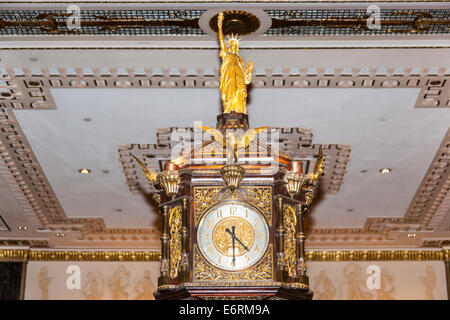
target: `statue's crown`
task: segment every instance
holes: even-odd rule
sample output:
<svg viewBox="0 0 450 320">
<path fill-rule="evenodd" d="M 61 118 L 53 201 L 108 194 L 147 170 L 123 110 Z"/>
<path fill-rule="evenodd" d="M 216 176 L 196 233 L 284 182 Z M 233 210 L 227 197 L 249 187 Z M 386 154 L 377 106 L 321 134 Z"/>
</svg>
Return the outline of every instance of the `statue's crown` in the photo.
<svg viewBox="0 0 450 320">
<path fill-rule="evenodd" d="M 228 42 L 235 41 L 239 46 L 239 43 L 241 39 L 237 37 L 239 36 L 237 35 L 232 34 L 227 36 L 228 40 Z"/>
</svg>

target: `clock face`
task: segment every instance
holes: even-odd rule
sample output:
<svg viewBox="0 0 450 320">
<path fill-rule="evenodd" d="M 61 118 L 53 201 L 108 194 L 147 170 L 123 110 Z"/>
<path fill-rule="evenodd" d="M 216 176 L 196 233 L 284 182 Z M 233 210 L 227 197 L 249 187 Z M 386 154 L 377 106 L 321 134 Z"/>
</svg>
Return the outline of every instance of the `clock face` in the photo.
<svg viewBox="0 0 450 320">
<path fill-rule="evenodd" d="M 214 207 L 205 214 L 200 221 L 197 233 L 197 240 L 199 248 L 203 255 L 211 264 L 224 270 L 233 271 L 241 270 L 249 267 L 259 261 L 264 254 L 268 246 L 269 238 L 269 232 L 267 224 L 263 216 L 255 209 L 245 204 L 232 202 Z"/>
</svg>

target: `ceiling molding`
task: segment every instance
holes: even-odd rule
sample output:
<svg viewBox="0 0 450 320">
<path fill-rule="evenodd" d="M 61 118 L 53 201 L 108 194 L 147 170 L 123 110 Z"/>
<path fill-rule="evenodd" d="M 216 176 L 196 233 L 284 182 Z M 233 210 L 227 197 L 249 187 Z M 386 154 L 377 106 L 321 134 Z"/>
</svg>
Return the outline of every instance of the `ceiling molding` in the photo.
<svg viewBox="0 0 450 320">
<path fill-rule="evenodd" d="M 0 100 L 7 108 L 20 109 L 57 109 L 50 92 L 50 88 L 219 88 L 218 69 L 207 70 L 199 68 L 100 68 L 5 68 L 1 74 L 3 80 L 0 84 L 0 88 L 5 89 L 0 94 Z M 414 73 L 412 68 L 404 68 L 400 72 L 393 68 L 327 68 L 320 68 L 313 70 L 302 68 L 283 68 L 279 71 L 271 67 L 255 73 L 252 86 L 256 88 L 421 88 L 415 106 L 417 108 L 445 108 L 450 107 L 450 75 L 446 74 L 446 68 L 439 68 L 436 73 L 431 73 L 429 68 L 422 68 Z"/>
</svg>

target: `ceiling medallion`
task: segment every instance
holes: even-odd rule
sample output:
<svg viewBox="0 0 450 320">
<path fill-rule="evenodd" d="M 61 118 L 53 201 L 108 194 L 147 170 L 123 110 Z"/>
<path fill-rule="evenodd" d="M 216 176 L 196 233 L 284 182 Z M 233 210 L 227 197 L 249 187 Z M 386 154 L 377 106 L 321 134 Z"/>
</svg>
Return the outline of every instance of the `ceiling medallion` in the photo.
<svg viewBox="0 0 450 320">
<path fill-rule="evenodd" d="M 254 15 L 250 13 L 243 11 L 239 11 L 234 10 L 223 12 L 224 19 L 223 20 L 223 34 L 226 35 L 237 34 L 242 36 L 250 34 L 256 31 L 260 26 L 260 22 L 258 18 Z M 218 32 L 218 19 L 219 13 L 210 19 L 210 28 L 216 32 Z"/>
</svg>

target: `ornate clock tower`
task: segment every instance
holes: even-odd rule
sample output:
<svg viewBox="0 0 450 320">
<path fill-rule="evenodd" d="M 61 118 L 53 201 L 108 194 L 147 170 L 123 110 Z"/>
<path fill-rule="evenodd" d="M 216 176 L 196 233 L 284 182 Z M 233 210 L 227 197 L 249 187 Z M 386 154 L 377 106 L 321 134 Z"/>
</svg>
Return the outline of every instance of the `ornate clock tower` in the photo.
<svg viewBox="0 0 450 320">
<path fill-rule="evenodd" d="M 163 170 L 159 173 L 149 168 L 147 158 L 158 156 L 149 151 L 136 155 L 131 154 L 142 169 L 154 189 L 154 198 L 162 215 L 161 258 L 161 268 L 156 299 L 311 299 L 313 294 L 310 290 L 305 261 L 303 216 L 307 213 L 320 177 L 323 171 L 323 157 L 321 147 L 316 151 L 317 161 L 308 174 L 304 171 L 309 161 L 281 151 L 278 129 L 265 127 L 250 129 L 246 103 L 247 92 L 246 85 L 250 83 L 253 65 L 250 61 L 245 65 L 239 54 L 239 40 L 232 36 L 226 45 L 221 28 L 225 17 L 221 12 L 218 16 L 218 30 L 222 62 L 220 78 L 220 87 L 223 111 L 217 118 L 216 128 L 200 127 L 184 131 L 193 135 L 184 138 L 182 147 L 172 148 L 172 156 L 164 162 Z"/>
</svg>

